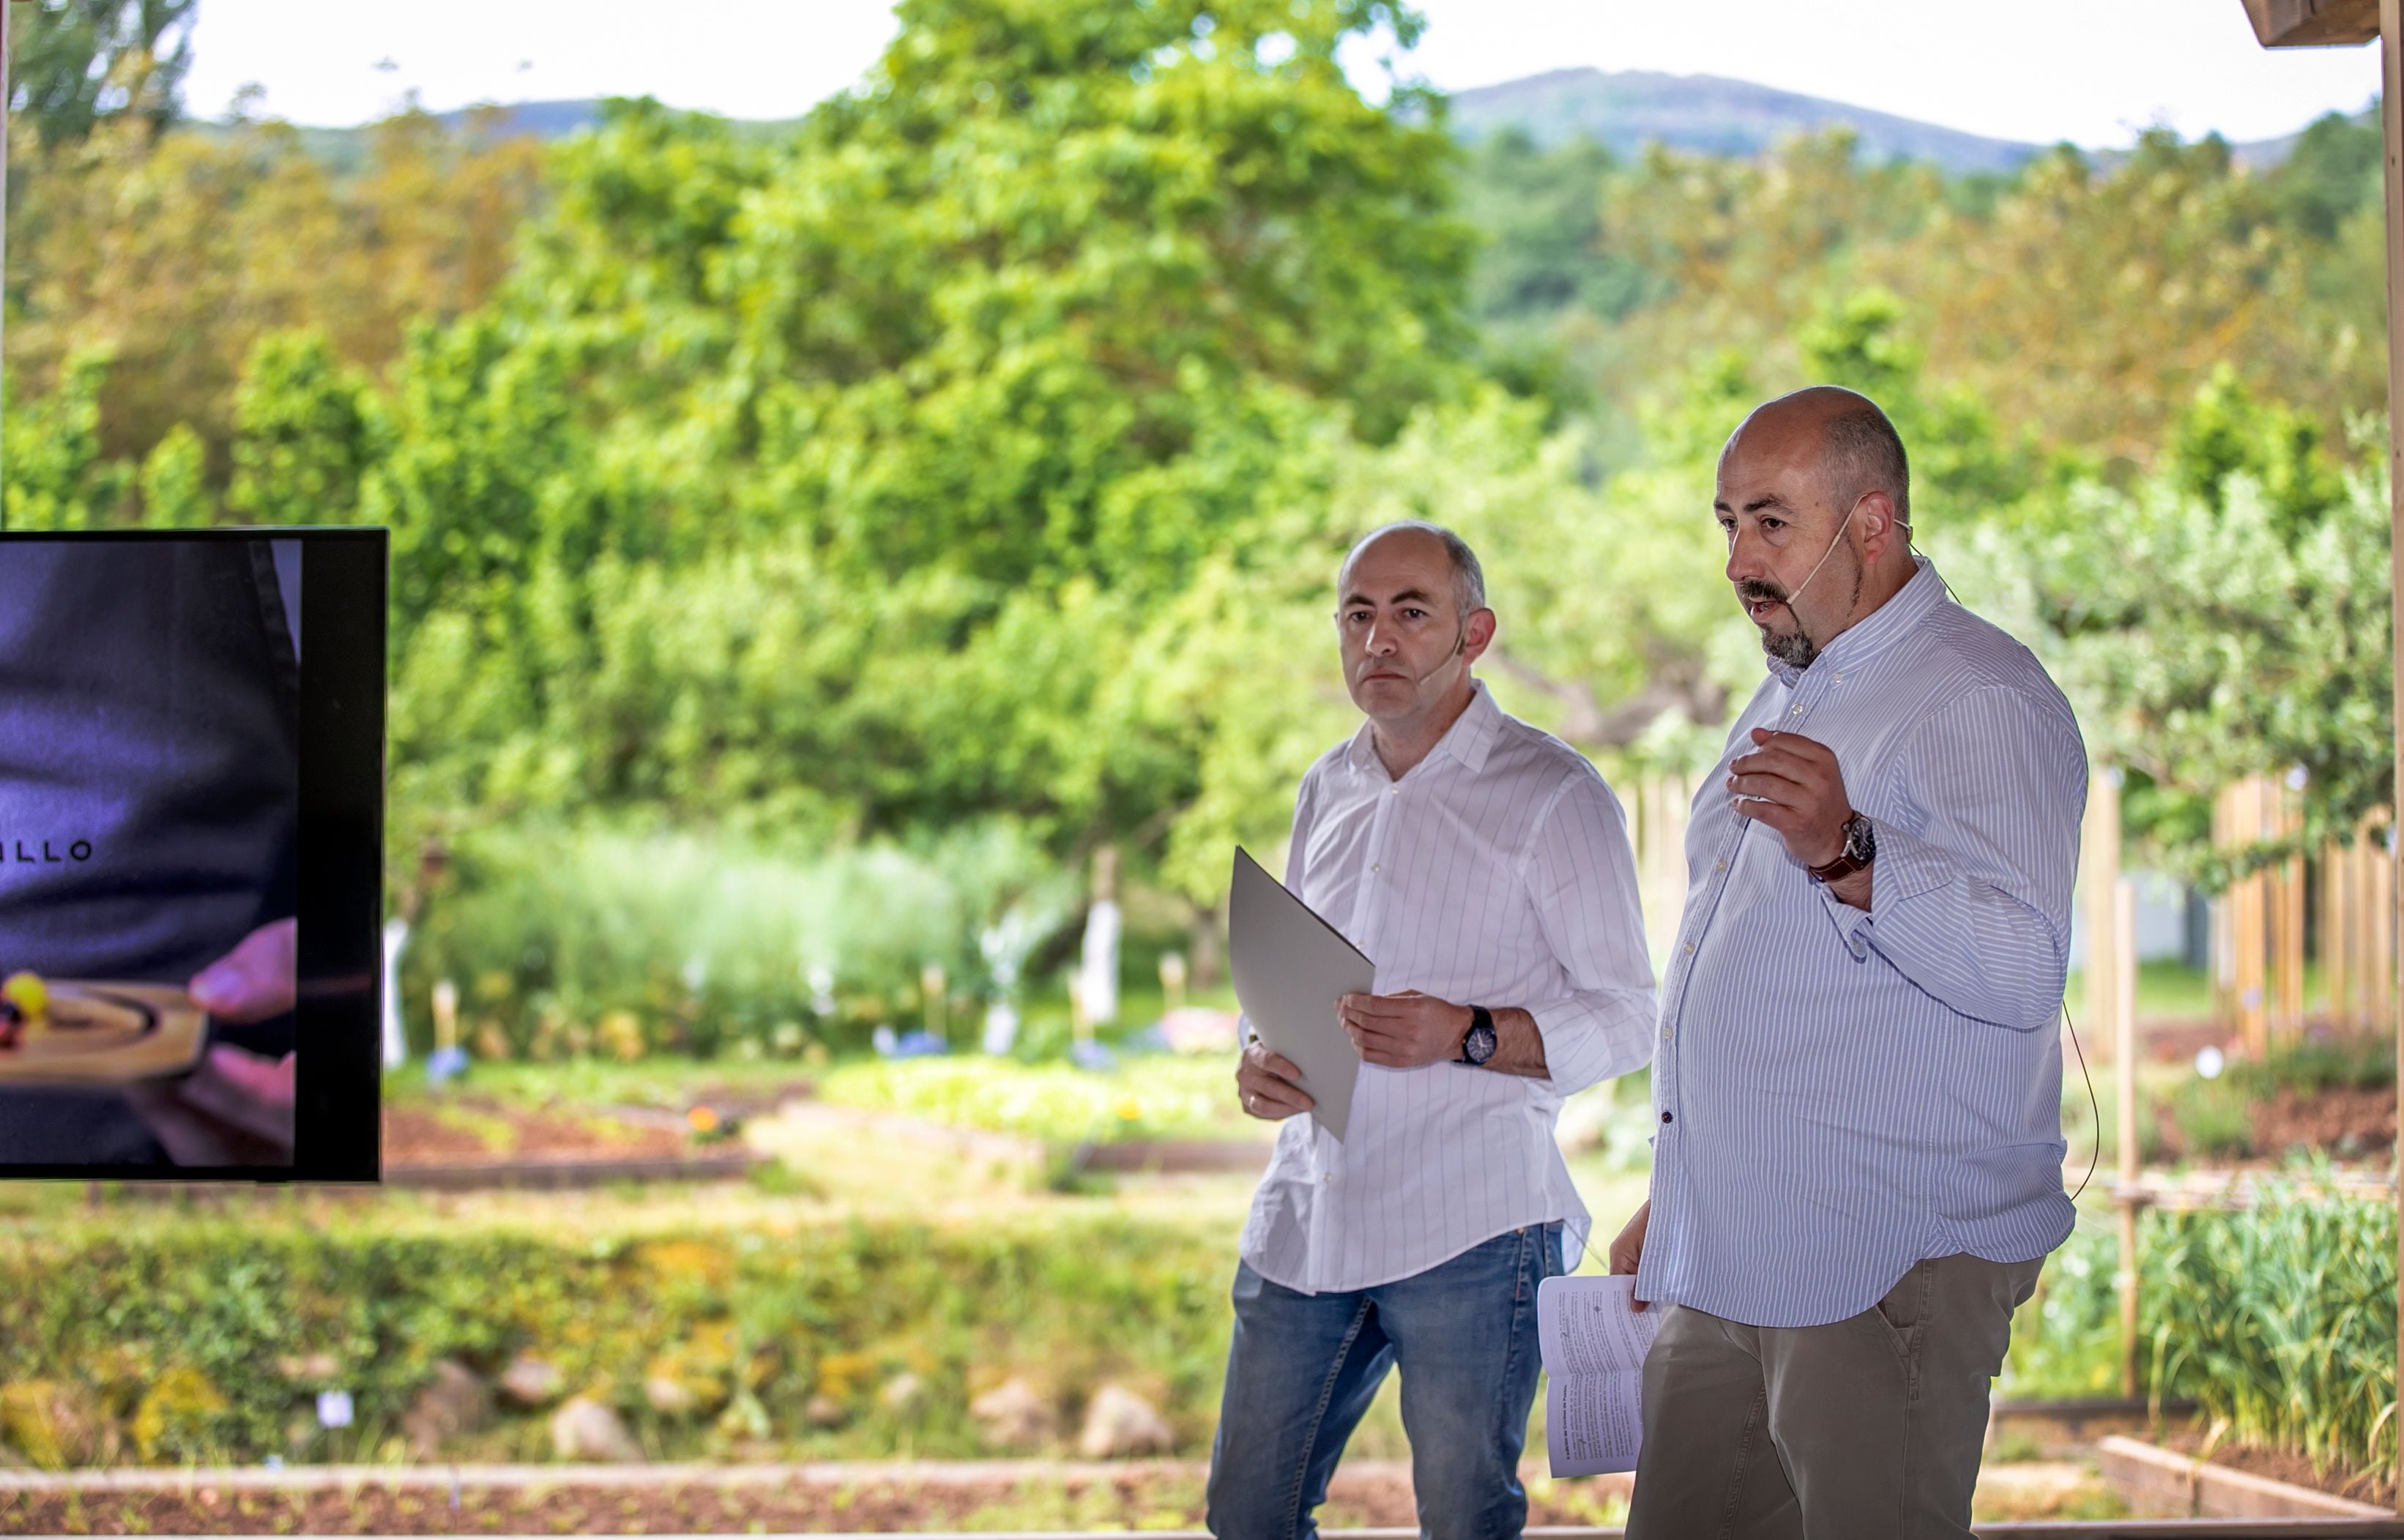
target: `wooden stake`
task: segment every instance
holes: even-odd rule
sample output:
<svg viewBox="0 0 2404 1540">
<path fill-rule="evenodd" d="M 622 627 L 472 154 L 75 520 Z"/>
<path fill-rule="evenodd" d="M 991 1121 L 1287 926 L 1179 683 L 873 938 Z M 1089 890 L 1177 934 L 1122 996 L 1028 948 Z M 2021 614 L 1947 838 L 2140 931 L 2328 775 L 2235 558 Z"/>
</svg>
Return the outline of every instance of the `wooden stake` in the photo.
<svg viewBox="0 0 2404 1540">
<path fill-rule="evenodd" d="M 2341 1029 L 2352 1019 L 2349 970 L 2352 965 L 2349 903 L 2351 895 L 2347 882 L 2346 848 L 2332 841 L 2324 846 L 2319 858 L 2319 886 L 2321 904 L 2319 959 L 2322 971 L 2324 1011 L 2329 1021 Z"/>
<path fill-rule="evenodd" d="M 2231 885 L 2229 891 L 2237 1021 L 2242 1044 L 2248 1056 L 2258 1059 L 2267 1052 L 2269 1000 L 2267 990 L 2267 878 L 2258 870 Z M 2241 782 L 2231 791 L 2231 849 L 2242 850 L 2263 839 L 2266 786 L 2257 776 Z"/>
<path fill-rule="evenodd" d="M 2404 634 L 2404 0 L 2379 0 L 2387 290 L 2391 509 L 2391 600 L 2392 705 L 2404 699 L 2404 651 L 2394 645 Z M 2399 1382 L 2404 1382 L 2404 1223 L 2399 1223 L 2397 1309 Z M 2397 734 L 2395 757 L 2397 779 L 2394 806 L 2404 814 L 2404 714 L 2391 712 Z M 2391 1018 L 2388 1026 L 2396 1033 L 2398 1095 L 2404 1095 L 2404 1022 Z M 2388 1433 L 2404 1459 L 2404 1417 Z M 2390 904 L 2397 892 L 2391 851 L 2386 861 Z M 2404 1515 L 2404 1482 L 2397 1483 L 2397 1512 Z M 2404 1220 L 2404 1183 L 2398 1183 L 2399 1220 Z M 2391 947 L 2395 919 L 2393 908 L 2386 911 Z"/>
<path fill-rule="evenodd" d="M 2122 1398 L 2134 1401 L 2138 1394 L 2138 1270 L 2136 1218 L 2141 1197 L 2139 1183 L 2141 1155 L 2137 1085 L 2140 1059 L 2135 1011 L 2134 895 L 2132 883 L 2121 878 L 2114 891 L 2116 1015 L 2121 1026 L 2117 1042 L 2116 1113 L 2117 1124 L 2120 1317 L 2123 1345 Z"/>
<path fill-rule="evenodd" d="M 2278 1005 L 2285 1035 L 2301 1039 L 2305 1016 L 2307 896 L 2303 858 L 2299 853 L 2280 862 L 2279 970 Z M 2302 828 L 2301 791 L 2283 781 L 2272 783 L 2279 838 L 2293 839 Z"/>
<path fill-rule="evenodd" d="M 2119 772 L 2112 767 L 2099 765 L 2091 768 L 2082 842 L 2082 862 L 2085 867 L 2085 915 L 2087 930 L 2085 1008 L 2090 1038 L 2100 1053 L 2107 1043 L 2117 1043 L 2122 1030 L 2114 1013 L 2117 1001 L 2116 932 L 2116 894 L 2120 882 L 2121 826 Z"/>
<path fill-rule="evenodd" d="M 2213 1025 L 2223 1041 L 2237 1030 L 2237 1014 L 2232 894 L 2226 890 L 2208 901 L 2209 936 L 2207 960 Z M 2224 850 L 2231 844 L 2233 789 L 2224 787 L 2214 798 L 2211 816 L 2210 836 L 2213 849 Z"/>
</svg>

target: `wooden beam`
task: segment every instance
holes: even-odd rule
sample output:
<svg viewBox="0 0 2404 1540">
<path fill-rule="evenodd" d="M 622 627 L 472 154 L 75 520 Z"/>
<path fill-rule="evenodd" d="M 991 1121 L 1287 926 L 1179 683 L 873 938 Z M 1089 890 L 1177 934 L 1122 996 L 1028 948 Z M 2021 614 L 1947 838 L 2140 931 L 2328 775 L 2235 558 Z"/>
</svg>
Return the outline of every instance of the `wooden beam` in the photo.
<svg viewBox="0 0 2404 1540">
<path fill-rule="evenodd" d="M 2139 1280 L 2137 1210 L 2142 1197 L 2139 1177 L 2141 1165 L 2140 1100 L 2136 1091 L 2140 1064 L 2135 1020 L 2134 886 L 2125 877 L 2115 882 L 2112 902 L 2114 989 L 2117 996 L 2116 1099 L 2117 1172 L 2117 1194 L 2119 1255 L 2118 1284 L 2122 1351 L 2122 1396 L 2132 1402 L 2138 1397 Z"/>
<path fill-rule="evenodd" d="M 2404 540 L 2396 535 L 2404 525 L 2404 0 L 2378 0 L 2383 78 L 2382 103 L 2388 321 L 2391 518 L 2391 617 L 2404 617 Z M 2404 699 L 2404 649 L 2395 646 L 2404 628 L 2392 621 L 2393 698 Z M 2404 715 L 2398 717 L 2396 815 L 2404 818 Z M 2404 1011 L 2385 1024 L 2396 1038 L 2399 1095 L 2404 1097 Z M 2404 884 L 2394 880 L 2396 851 L 2383 851 L 2390 878 L 2386 897 L 2392 905 L 2404 892 Z M 2404 1269 L 2398 1272 L 2397 1302 L 2398 1327 L 2404 1331 Z M 2404 1418 L 2387 1434 L 2404 1453 Z M 2398 1228 L 2398 1268 L 2404 1268 L 2404 1228 Z M 2404 1001 L 2404 989 L 2389 994 L 2390 1011 Z M 2404 1182 L 2398 1182 L 2398 1218 L 2404 1218 Z M 2404 1482 L 2398 1482 L 2397 1510 L 2404 1515 Z M 2398 1335 L 2399 1372 L 2404 1372 L 2404 1335 Z M 2395 918 L 2386 921 L 2392 938 Z"/>
<path fill-rule="evenodd" d="M 2116 904 L 2120 877 L 2122 826 L 2120 805 L 2120 773 L 2117 767 L 2101 764 L 2091 767 L 2080 858 L 2085 868 L 2087 936 L 2085 1013 L 2090 1024 L 2090 1036 L 2100 1053 L 2107 1043 L 2116 1043 L 2125 1025 L 2117 1019 L 2118 961 Z"/>
<path fill-rule="evenodd" d="M 2261 46 L 2268 48 L 2323 47 L 2362 44 L 2380 36 L 2380 0 L 2244 0 L 2245 8 Z"/>
</svg>

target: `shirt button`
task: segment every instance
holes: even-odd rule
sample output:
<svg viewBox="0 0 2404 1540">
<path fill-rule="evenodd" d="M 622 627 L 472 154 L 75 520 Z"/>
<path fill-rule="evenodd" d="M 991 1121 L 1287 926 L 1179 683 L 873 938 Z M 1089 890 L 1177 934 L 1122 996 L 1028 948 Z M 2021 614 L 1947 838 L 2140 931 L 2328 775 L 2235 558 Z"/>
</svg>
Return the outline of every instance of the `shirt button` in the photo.
<svg viewBox="0 0 2404 1540">
<path fill-rule="evenodd" d="M 1683 945 L 1682 951 L 1684 955 L 1692 956 L 1696 949 L 1695 945 L 1690 942 Z"/>
<path fill-rule="evenodd" d="M 1792 708 L 1790 715 L 1797 717 L 1803 714 L 1804 708 L 1798 704 Z"/>
<path fill-rule="evenodd" d="M 1380 863 L 1373 863 L 1372 868 L 1372 873 L 1381 873 L 1382 867 Z"/>
<path fill-rule="evenodd" d="M 1661 1034 L 1663 1041 L 1670 1042 L 1674 1040 L 1674 1030 L 1665 1028 Z"/>
<path fill-rule="evenodd" d="M 1715 862 L 1714 869 L 1715 873 L 1726 873 L 1727 869 L 1727 863 L 1725 860 Z"/>
<path fill-rule="evenodd" d="M 1668 1125 L 1673 1123 L 1673 1113 L 1666 1111 L 1661 1113 L 1661 1124 Z"/>
</svg>

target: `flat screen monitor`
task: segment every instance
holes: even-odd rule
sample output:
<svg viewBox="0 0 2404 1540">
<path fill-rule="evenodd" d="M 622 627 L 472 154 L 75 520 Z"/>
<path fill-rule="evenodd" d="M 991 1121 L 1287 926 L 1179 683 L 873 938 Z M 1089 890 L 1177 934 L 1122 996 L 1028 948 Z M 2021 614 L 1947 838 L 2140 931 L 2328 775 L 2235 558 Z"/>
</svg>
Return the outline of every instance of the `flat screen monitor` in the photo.
<svg viewBox="0 0 2404 1540">
<path fill-rule="evenodd" d="M 379 1001 L 387 538 L 379 528 L 0 533 L 0 1177 L 374 1181 L 379 1173 Z"/>
</svg>

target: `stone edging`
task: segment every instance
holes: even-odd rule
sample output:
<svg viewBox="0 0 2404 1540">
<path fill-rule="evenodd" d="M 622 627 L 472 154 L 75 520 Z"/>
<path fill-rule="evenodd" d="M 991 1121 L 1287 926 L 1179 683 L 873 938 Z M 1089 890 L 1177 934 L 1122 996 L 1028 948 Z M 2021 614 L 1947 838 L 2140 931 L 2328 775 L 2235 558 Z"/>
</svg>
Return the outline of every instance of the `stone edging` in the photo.
<svg viewBox="0 0 2404 1540">
<path fill-rule="evenodd" d="M 2103 1477 L 2117 1496 L 2136 1513 L 2195 1518 L 2310 1518 L 2395 1519 L 2397 1515 L 2380 1506 L 2272 1479 L 2187 1456 L 2128 1436 L 2111 1435 L 2101 1440 L 2099 1453 Z"/>
</svg>

